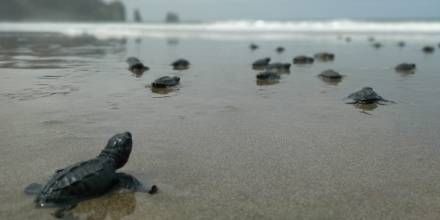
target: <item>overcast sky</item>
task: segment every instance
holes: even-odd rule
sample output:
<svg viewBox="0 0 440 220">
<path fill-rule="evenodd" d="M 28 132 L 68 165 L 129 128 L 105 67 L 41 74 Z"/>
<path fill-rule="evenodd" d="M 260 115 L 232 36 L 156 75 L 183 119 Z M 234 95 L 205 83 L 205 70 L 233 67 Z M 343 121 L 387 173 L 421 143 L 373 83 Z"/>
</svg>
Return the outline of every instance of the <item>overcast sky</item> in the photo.
<svg viewBox="0 0 440 220">
<path fill-rule="evenodd" d="M 204 21 L 227 20 L 238 20 L 243 19 L 254 20 L 258 19 L 269 20 L 287 20 L 310 19 L 326 19 L 349 18 L 362 19 L 366 18 L 379 19 L 389 18 L 393 19 L 408 18 L 440 18 L 440 0 L 122 0 L 126 5 L 129 11 L 129 17 L 132 18 L 132 10 L 136 7 L 141 10 L 144 20 L 155 21 L 162 21 L 167 11 L 174 11 L 180 14 L 181 20 L 200 20 Z"/>
</svg>

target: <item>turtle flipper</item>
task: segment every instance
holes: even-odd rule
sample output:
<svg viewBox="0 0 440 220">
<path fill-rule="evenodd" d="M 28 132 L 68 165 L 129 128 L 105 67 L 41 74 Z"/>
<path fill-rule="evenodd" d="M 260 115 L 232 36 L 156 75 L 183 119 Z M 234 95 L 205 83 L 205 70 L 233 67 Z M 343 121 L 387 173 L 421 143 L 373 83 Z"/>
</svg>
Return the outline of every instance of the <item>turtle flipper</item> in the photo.
<svg viewBox="0 0 440 220">
<path fill-rule="evenodd" d="M 360 102 L 356 101 L 352 100 L 353 101 L 347 101 L 344 103 L 349 104 L 357 104 Z"/>
<path fill-rule="evenodd" d="M 380 105 L 390 104 L 394 104 L 397 103 L 391 100 L 381 99 L 383 100 L 380 100 L 376 103 Z"/>
<path fill-rule="evenodd" d="M 29 195 L 35 195 L 40 193 L 43 187 L 41 184 L 35 183 L 31 183 L 33 184 L 28 185 L 24 190 L 25 193 Z"/>
<path fill-rule="evenodd" d="M 155 185 L 150 186 L 149 188 L 144 186 L 140 181 L 133 176 L 125 173 L 117 173 L 118 182 L 118 186 L 122 188 L 124 188 L 137 192 L 147 192 L 151 194 L 155 194 L 158 190 L 157 186 Z"/>
</svg>

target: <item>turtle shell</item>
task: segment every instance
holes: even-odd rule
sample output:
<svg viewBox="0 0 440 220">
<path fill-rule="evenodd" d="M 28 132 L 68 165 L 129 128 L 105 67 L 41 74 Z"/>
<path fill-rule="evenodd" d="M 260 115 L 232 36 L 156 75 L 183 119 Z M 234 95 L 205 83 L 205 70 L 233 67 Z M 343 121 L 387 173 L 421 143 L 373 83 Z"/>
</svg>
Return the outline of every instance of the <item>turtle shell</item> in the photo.
<svg viewBox="0 0 440 220">
<path fill-rule="evenodd" d="M 371 103 L 379 101 L 387 101 L 380 96 L 370 87 L 364 87 L 364 88 L 349 95 L 347 98 L 352 100 L 357 103 Z"/>
<path fill-rule="evenodd" d="M 65 204 L 74 203 L 88 197 L 102 194 L 108 191 L 117 183 L 117 179 L 114 168 L 106 160 L 98 159 L 92 159 L 87 161 L 77 163 L 56 172 L 47 183 L 37 197 L 35 202 L 40 206 L 45 206 L 49 204 Z"/>
</svg>

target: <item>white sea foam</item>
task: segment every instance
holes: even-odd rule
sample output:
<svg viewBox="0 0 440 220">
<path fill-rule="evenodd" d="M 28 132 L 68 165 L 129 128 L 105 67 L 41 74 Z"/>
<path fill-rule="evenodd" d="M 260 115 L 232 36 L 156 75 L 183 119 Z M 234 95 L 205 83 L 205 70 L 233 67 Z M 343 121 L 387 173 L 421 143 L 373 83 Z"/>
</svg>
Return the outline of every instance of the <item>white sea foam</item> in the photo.
<svg viewBox="0 0 440 220">
<path fill-rule="evenodd" d="M 82 35 L 86 34 L 104 38 L 113 37 L 140 37 L 144 36 L 153 37 L 207 37 L 224 39 L 249 37 L 250 34 L 253 37 L 269 38 L 278 37 L 290 37 L 294 35 L 322 33 L 325 34 L 364 34 L 409 35 L 425 36 L 440 35 L 440 22 L 436 21 L 428 21 L 424 22 L 418 21 L 384 22 L 358 21 L 344 20 L 337 20 L 333 21 L 298 21 L 286 22 L 252 21 L 229 21 L 205 23 L 170 24 L 154 23 L 146 23 L 142 24 L 134 23 L 8 23 L 6 22 L 0 23 L 0 32 L 51 32 L 60 33 L 68 35 Z"/>
</svg>

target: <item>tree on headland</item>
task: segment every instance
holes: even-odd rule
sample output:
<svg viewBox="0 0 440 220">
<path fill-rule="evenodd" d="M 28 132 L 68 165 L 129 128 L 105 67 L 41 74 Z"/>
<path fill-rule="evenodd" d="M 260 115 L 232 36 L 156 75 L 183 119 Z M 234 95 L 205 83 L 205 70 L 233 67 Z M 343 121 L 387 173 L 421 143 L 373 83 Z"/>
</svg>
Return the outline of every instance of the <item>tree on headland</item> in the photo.
<svg viewBox="0 0 440 220">
<path fill-rule="evenodd" d="M 17 21 L 25 21 L 29 20 L 44 21 L 51 21 L 49 20 L 58 21 L 125 21 L 125 6 L 119 1 L 115 2 L 105 3 L 101 0 L 0 0 L 0 20 Z"/>
</svg>

